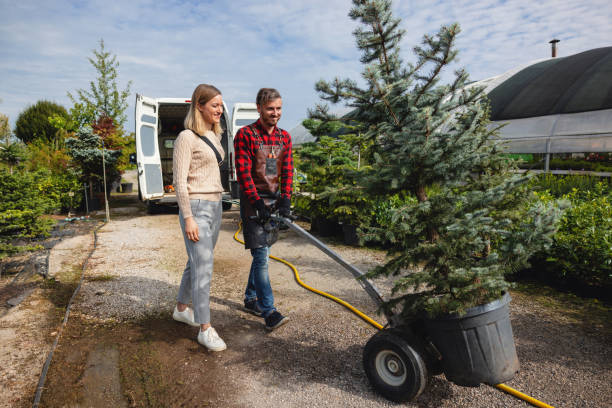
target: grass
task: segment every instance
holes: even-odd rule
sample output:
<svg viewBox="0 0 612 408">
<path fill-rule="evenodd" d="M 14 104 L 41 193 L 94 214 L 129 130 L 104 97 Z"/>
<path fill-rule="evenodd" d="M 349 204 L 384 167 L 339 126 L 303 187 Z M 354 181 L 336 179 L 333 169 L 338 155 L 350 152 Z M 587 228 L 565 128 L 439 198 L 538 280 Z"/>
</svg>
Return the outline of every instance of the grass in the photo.
<svg viewBox="0 0 612 408">
<path fill-rule="evenodd" d="M 107 274 L 100 274 L 102 275 L 98 275 L 87 277 L 85 279 L 90 282 L 106 282 L 111 281 L 117 279 L 117 275 Z"/>
</svg>

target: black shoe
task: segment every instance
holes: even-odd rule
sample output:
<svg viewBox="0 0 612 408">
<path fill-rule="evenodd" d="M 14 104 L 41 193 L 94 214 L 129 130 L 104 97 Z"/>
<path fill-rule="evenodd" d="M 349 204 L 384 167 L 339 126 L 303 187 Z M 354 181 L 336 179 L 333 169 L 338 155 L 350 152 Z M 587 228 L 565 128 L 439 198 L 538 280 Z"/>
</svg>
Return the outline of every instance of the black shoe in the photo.
<svg viewBox="0 0 612 408">
<path fill-rule="evenodd" d="M 273 311 L 271 314 L 266 317 L 265 318 L 265 326 L 267 330 L 273 330 L 277 328 L 286 323 L 289 319 L 288 317 L 284 316 L 277 311 Z"/>
<path fill-rule="evenodd" d="M 243 309 L 248 312 L 253 314 L 256 316 L 261 317 L 262 315 L 262 311 L 258 305 L 256 300 L 245 300 Z"/>
</svg>

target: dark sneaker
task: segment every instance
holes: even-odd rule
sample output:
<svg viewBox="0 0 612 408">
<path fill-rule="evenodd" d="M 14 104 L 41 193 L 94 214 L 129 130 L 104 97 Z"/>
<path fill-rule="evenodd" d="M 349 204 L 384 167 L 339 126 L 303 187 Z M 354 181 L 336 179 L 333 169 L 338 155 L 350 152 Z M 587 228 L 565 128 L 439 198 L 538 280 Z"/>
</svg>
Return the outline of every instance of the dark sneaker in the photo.
<svg viewBox="0 0 612 408">
<path fill-rule="evenodd" d="M 288 322 L 289 318 L 285 316 L 284 316 L 277 311 L 273 311 L 271 314 L 266 317 L 265 318 L 265 325 L 267 330 L 273 330 L 279 327 Z"/>
<path fill-rule="evenodd" d="M 256 300 L 245 300 L 243 309 L 248 312 L 253 314 L 256 316 L 261 317 L 262 315 L 262 311 L 258 305 Z"/>
</svg>

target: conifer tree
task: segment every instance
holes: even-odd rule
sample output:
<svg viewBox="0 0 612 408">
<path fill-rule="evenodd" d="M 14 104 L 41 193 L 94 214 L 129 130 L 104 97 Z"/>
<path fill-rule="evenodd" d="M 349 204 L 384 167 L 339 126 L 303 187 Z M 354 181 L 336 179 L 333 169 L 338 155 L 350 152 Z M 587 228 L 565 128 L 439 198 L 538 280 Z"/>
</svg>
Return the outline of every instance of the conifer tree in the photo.
<svg viewBox="0 0 612 408">
<path fill-rule="evenodd" d="M 442 27 L 436 35 L 425 35 L 421 46 L 414 47 L 417 62 L 408 65 L 401 60 L 399 47 L 404 31 L 399 28 L 400 20 L 392 15 L 390 0 L 354 0 L 349 16 L 362 24 L 354 33 L 362 56 L 364 85 L 360 86 L 355 80 L 338 78 L 330 82 L 320 81 L 315 85 L 322 99 L 334 103 L 342 102 L 354 110 L 343 118 L 360 123 L 365 138 L 375 141 L 370 171 L 361 172 L 360 184 L 366 193 L 379 197 L 395 195 L 416 197 L 417 204 L 395 209 L 392 214 L 392 225 L 382 229 L 364 227 L 367 236 L 383 238 L 392 245 L 388 262 L 369 273 L 370 278 L 382 274 L 395 276 L 393 294 L 384 307 L 398 309 L 406 316 L 425 311 L 431 316 L 455 312 L 462 313 L 467 308 L 497 299 L 510 287 L 503 274 L 525 266 L 530 255 L 550 243 L 559 213 L 557 208 L 540 204 L 528 205 L 524 188 L 525 176 L 511 172 L 513 164 L 502 155 L 503 148 L 496 136 L 496 129 L 489 129 L 487 102 L 482 88 L 468 86 L 468 74 L 462 69 L 455 71 L 454 80 L 447 84 L 441 84 L 441 73 L 458 56 L 453 44 L 460 30 L 457 24 Z M 327 106 L 319 105 L 310 115 L 316 119 L 338 120 L 329 115 Z"/>
<path fill-rule="evenodd" d="M 99 49 L 93 50 L 94 58 L 88 58 L 89 61 L 96 70 L 98 75 L 95 81 L 90 81 L 89 90 L 77 89 L 75 98 L 69 91 L 68 96 L 75 105 L 72 114 L 76 120 L 83 122 L 82 116 L 90 116 L 84 120 L 86 125 L 90 125 L 101 117 L 111 117 L 118 130 L 121 130 L 127 120 L 126 111 L 128 104 L 127 99 L 130 94 L 131 81 L 128 82 L 126 87 L 123 91 L 119 91 L 117 83 L 119 62 L 117 60 L 116 56 L 107 51 L 103 40 L 100 40 Z"/>
</svg>

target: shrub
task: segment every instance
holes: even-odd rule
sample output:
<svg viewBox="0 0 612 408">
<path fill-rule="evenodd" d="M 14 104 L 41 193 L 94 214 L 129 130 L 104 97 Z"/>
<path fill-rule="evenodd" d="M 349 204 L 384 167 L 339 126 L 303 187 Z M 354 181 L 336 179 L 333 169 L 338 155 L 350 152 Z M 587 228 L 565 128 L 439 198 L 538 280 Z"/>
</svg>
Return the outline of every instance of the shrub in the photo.
<svg viewBox="0 0 612 408">
<path fill-rule="evenodd" d="M 600 182 L 604 192 L 605 191 L 610 192 L 610 187 L 611 187 L 609 179 L 592 176 L 582 175 L 570 175 L 564 176 L 545 173 L 537 176 L 532 179 L 529 184 L 531 188 L 537 191 L 547 191 L 555 197 L 560 198 L 570 193 L 574 190 L 583 191 L 587 191 L 595 189 Z"/>
<path fill-rule="evenodd" d="M 24 250 L 32 249 L 32 246 L 17 246 L 13 244 L 16 239 L 25 239 L 47 234 L 51 227 L 52 221 L 41 216 L 53 207 L 51 202 L 48 198 L 41 195 L 36 181 L 35 174 L 16 172 L 12 174 L 5 170 L 0 170 L 0 193 L 4 199 L 0 202 L 0 258 Z"/>
<path fill-rule="evenodd" d="M 564 197 L 571 203 L 571 207 L 565 210 L 561 219 L 558 230 L 553 239 L 553 245 L 548 251 L 539 253 L 531 260 L 538 276 L 544 276 L 547 281 L 571 287 L 575 290 L 579 287 L 596 288 L 607 290 L 612 289 L 612 197 L 607 184 L 601 182 L 596 184 L 592 190 L 582 191 L 575 189 Z M 539 195 L 539 199 L 543 201 L 550 200 L 552 196 L 546 193 Z"/>
<path fill-rule="evenodd" d="M 55 126 L 48 119 L 54 116 L 59 116 L 64 118 L 68 118 L 68 113 L 64 107 L 53 102 L 41 100 L 36 103 L 36 104 L 25 109 L 18 117 L 15 126 L 15 136 L 27 145 L 35 140 L 40 140 L 46 143 L 56 144 L 61 141 L 56 140 L 59 135 Z"/>
<path fill-rule="evenodd" d="M 81 196 L 79 190 L 78 178 L 70 173 L 62 174 L 54 174 L 47 170 L 41 170 L 34 172 L 16 172 L 12 174 L 6 170 L 0 170 L 0 193 L 4 199 L 0 203 L 0 258 L 24 250 L 34 249 L 33 245 L 17 245 L 19 240 L 21 244 L 33 238 L 47 236 L 54 223 L 50 218 L 44 215 L 63 209 L 74 208 L 80 204 Z M 71 190 L 74 194 L 71 198 L 69 194 Z"/>
</svg>

